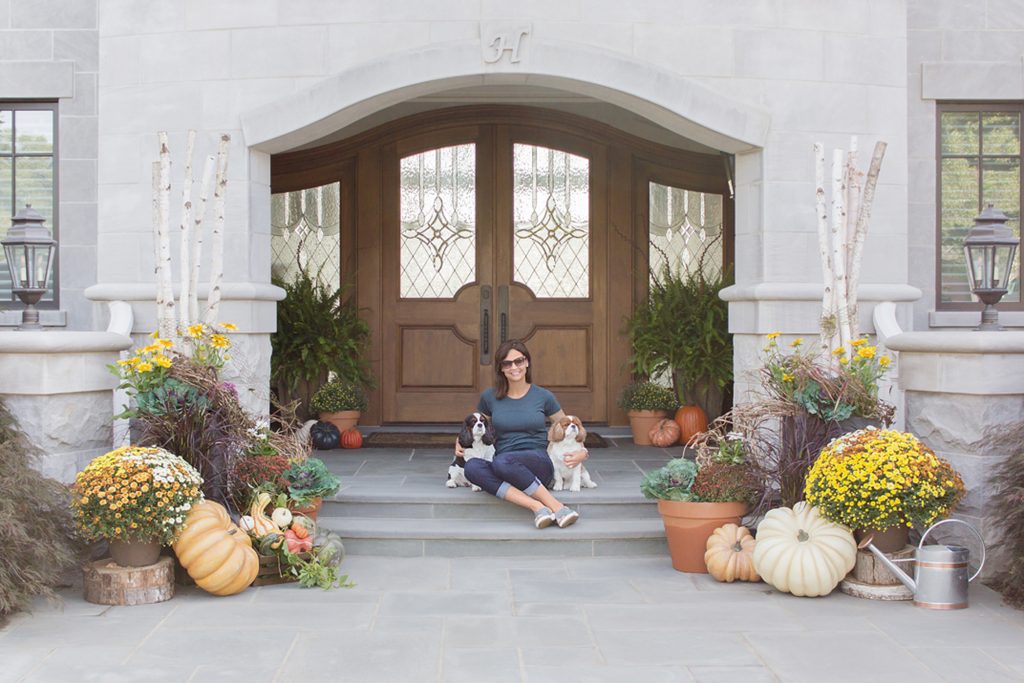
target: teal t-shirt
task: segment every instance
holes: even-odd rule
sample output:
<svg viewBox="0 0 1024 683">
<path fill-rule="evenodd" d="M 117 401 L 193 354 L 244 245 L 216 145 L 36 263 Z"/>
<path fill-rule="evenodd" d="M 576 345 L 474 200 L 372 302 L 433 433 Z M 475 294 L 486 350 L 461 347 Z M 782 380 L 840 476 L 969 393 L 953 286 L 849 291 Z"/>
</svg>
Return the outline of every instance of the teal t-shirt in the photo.
<svg viewBox="0 0 1024 683">
<path fill-rule="evenodd" d="M 559 403 L 552 392 L 537 385 L 531 385 L 526 395 L 517 399 L 506 397 L 499 400 L 495 398 L 495 390 L 491 387 L 482 393 L 477 407 L 478 411 L 490 416 L 496 437 L 496 453 L 533 449 L 547 450 L 547 417 L 561 410 Z"/>
</svg>

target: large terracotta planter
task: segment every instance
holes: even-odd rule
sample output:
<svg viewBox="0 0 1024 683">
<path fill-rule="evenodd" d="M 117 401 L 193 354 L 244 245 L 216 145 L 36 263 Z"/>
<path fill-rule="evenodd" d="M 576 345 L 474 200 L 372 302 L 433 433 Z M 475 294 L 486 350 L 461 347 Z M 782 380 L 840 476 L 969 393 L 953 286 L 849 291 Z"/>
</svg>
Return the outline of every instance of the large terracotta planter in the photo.
<svg viewBox="0 0 1024 683">
<path fill-rule="evenodd" d="M 341 411 L 337 412 L 321 412 L 319 415 L 320 420 L 332 423 L 338 428 L 339 433 L 343 433 L 347 430 L 356 426 L 361 413 L 360 411 Z"/>
<path fill-rule="evenodd" d="M 708 573 L 704 558 L 708 539 L 716 529 L 728 523 L 740 524 L 742 518 L 750 508 L 746 503 L 726 503 L 682 502 L 663 500 L 658 500 L 657 505 L 662 517 L 671 556 L 673 568 L 678 571 L 696 573 Z"/>
<path fill-rule="evenodd" d="M 643 411 L 628 411 L 628 415 L 634 444 L 648 446 L 652 445 L 649 435 L 652 428 L 656 425 L 659 420 L 664 419 L 668 417 L 668 411 L 656 411 L 647 410 Z"/>
</svg>

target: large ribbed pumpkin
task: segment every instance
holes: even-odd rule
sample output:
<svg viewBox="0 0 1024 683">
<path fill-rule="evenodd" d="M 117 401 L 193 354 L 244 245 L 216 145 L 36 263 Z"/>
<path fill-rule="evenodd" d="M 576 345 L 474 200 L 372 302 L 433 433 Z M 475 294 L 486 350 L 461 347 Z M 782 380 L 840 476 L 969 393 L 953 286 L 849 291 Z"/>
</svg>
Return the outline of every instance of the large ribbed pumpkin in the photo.
<svg viewBox="0 0 1024 683">
<path fill-rule="evenodd" d="M 730 523 L 715 530 L 709 538 L 706 545 L 705 562 L 709 574 L 718 581 L 731 582 L 738 580 L 756 582 L 761 580 L 753 565 L 753 554 L 756 542 L 746 527 Z"/>
<path fill-rule="evenodd" d="M 342 431 L 340 441 L 342 448 L 348 449 L 359 448 L 362 446 L 363 440 L 361 434 L 358 429 L 353 428 Z"/>
<path fill-rule="evenodd" d="M 819 596 L 829 594 L 853 568 L 856 562 L 857 548 L 853 535 L 846 527 L 833 523 L 821 516 L 817 509 L 802 501 L 791 508 L 779 508 L 769 511 L 758 527 L 756 546 L 754 550 L 754 567 L 763 579 L 778 590 L 800 596 Z"/>
<path fill-rule="evenodd" d="M 673 445 L 679 440 L 680 432 L 680 428 L 674 420 L 662 419 L 655 424 L 650 431 L 648 435 L 652 445 L 662 448 L 668 447 Z"/>
<path fill-rule="evenodd" d="M 708 424 L 707 416 L 703 409 L 696 405 L 685 405 L 677 409 L 674 419 L 680 429 L 680 439 L 683 445 L 687 445 L 695 435 L 707 430 Z"/>
<path fill-rule="evenodd" d="M 211 594 L 225 596 L 241 592 L 253 582 L 259 570 L 259 557 L 253 549 L 248 535 L 234 524 L 223 506 L 213 501 L 202 501 L 191 508 L 186 519 L 183 531 L 172 547 L 182 565 L 198 586 Z"/>
</svg>

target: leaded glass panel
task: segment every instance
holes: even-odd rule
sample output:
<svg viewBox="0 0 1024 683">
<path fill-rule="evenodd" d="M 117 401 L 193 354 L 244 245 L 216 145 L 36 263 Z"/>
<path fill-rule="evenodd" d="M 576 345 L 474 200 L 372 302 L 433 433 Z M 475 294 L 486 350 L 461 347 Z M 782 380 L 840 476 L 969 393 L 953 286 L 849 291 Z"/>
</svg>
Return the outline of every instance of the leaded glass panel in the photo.
<svg viewBox="0 0 1024 683">
<path fill-rule="evenodd" d="M 400 239 L 400 297 L 405 298 L 452 298 L 460 288 L 476 280 L 476 151 L 474 143 L 432 150 L 402 158 L 400 165 L 401 228 Z"/>
<path fill-rule="evenodd" d="M 695 273 L 699 268 L 707 277 L 716 277 L 721 271 L 723 263 L 723 251 L 721 247 L 724 199 L 722 195 L 705 193 L 649 182 L 649 268 L 652 281 L 668 265 L 676 274 Z"/>
<path fill-rule="evenodd" d="M 589 296 L 589 159 L 569 153 L 528 144 L 515 144 L 514 149 L 514 280 L 524 284 L 539 298 L 585 298 Z"/>
<path fill-rule="evenodd" d="M 340 183 L 336 182 L 318 187 L 272 195 L 272 272 L 275 278 L 288 282 L 292 281 L 303 271 L 316 278 L 326 287 L 332 291 L 341 285 L 340 247 Z"/>
</svg>

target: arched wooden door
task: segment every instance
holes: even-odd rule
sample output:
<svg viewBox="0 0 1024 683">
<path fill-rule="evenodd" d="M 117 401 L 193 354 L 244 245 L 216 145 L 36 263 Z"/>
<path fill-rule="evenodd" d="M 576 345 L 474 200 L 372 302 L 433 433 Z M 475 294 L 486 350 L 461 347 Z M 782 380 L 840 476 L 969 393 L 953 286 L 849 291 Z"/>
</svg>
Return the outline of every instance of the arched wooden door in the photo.
<svg viewBox="0 0 1024 683">
<path fill-rule="evenodd" d="M 463 126 L 403 139 L 383 148 L 382 312 L 381 379 L 383 422 L 457 421 L 474 408 L 480 391 L 493 383 L 494 351 L 503 340 L 516 337 L 527 342 L 533 358 L 533 381 L 554 391 L 567 411 L 589 421 L 606 421 L 606 338 L 607 234 L 604 181 L 606 160 L 603 147 L 585 140 L 511 125 Z"/>
</svg>

